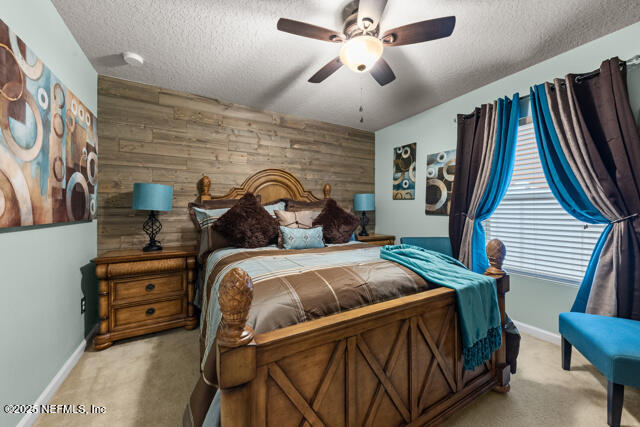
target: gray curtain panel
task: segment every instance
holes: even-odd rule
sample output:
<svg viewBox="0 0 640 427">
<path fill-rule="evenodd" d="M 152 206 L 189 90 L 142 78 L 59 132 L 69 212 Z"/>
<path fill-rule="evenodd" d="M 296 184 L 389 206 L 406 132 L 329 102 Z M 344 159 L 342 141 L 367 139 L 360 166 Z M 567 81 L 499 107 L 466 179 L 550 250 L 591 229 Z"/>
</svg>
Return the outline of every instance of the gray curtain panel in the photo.
<svg viewBox="0 0 640 427">
<path fill-rule="evenodd" d="M 546 83 L 545 89 L 552 117 L 560 144 L 573 172 L 590 201 L 613 226 L 602 251 L 589 296 L 586 313 L 622 317 L 640 320 L 640 196 L 640 138 L 629 102 L 624 64 L 615 58 L 603 62 L 598 73 L 584 78 L 569 73 L 564 80 L 556 79 L 553 85 Z"/>
<path fill-rule="evenodd" d="M 468 115 L 457 114 L 457 143 L 455 173 L 455 184 L 452 191 L 449 219 L 449 233 L 453 257 L 459 260 L 460 249 L 466 216 L 480 171 L 479 168 L 483 155 L 486 122 L 488 115 L 489 105 L 485 104 L 480 107 L 475 108 L 474 112 Z"/>
<path fill-rule="evenodd" d="M 482 141 L 482 148 L 476 183 L 475 187 L 471 190 L 471 197 L 465 218 L 458 259 L 468 268 L 472 269 L 472 248 L 475 213 L 487 188 L 491 171 L 491 167 L 495 149 L 498 108 L 497 100 L 494 103 L 487 106 Z"/>
</svg>

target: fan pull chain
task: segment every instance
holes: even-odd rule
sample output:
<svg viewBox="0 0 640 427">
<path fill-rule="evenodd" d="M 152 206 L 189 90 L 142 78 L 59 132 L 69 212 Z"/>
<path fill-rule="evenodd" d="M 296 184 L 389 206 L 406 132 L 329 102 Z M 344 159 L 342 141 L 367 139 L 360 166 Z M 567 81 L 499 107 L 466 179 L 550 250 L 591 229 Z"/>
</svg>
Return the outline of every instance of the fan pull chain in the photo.
<svg viewBox="0 0 640 427">
<path fill-rule="evenodd" d="M 365 122 L 364 121 L 363 114 L 363 96 L 362 79 L 362 75 L 360 78 L 360 103 L 359 112 L 361 113 L 360 122 L 361 123 Z"/>
</svg>

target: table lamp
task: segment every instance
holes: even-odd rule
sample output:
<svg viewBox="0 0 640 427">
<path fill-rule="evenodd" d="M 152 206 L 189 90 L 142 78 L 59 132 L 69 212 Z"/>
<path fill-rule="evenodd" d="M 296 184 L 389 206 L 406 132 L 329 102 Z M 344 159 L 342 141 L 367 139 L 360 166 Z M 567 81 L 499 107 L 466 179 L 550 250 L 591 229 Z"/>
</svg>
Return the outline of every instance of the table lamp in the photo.
<svg viewBox="0 0 640 427">
<path fill-rule="evenodd" d="M 361 230 L 359 234 L 361 236 L 368 236 L 369 234 L 366 229 L 366 225 L 369 223 L 369 219 L 366 215 L 366 211 L 375 211 L 375 195 L 372 193 L 362 193 L 360 194 L 354 194 L 354 211 L 361 211 L 362 215 L 360 219 Z"/>
<path fill-rule="evenodd" d="M 161 223 L 157 217 L 156 211 L 170 211 L 172 208 L 172 203 L 173 187 L 168 185 L 148 183 L 134 183 L 132 208 L 136 210 L 149 210 L 149 217 L 144 221 L 142 228 L 149 237 L 149 242 L 143 249 L 144 252 L 163 250 L 160 242 L 155 239 L 162 228 Z"/>
</svg>

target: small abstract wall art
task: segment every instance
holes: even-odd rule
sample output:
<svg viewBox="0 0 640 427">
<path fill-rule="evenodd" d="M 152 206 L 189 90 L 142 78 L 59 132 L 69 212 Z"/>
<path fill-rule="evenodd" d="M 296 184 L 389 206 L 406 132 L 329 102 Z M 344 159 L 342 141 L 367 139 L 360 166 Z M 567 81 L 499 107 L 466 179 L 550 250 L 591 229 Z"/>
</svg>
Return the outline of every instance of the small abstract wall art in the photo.
<svg viewBox="0 0 640 427">
<path fill-rule="evenodd" d="M 456 150 L 444 151 L 437 153 L 427 155 L 426 193 L 425 215 L 448 215 L 450 210 L 451 197 L 454 181 L 456 154 Z"/>
<path fill-rule="evenodd" d="M 97 173 L 98 169 L 97 128 L 96 118 L 90 111 L 49 69 L 4 22 L 0 21 L 0 228 L 17 227 L 95 219 L 97 207 Z"/>
<path fill-rule="evenodd" d="M 415 200 L 416 164 L 416 143 L 412 143 L 394 148 L 393 179 L 393 200 Z"/>
</svg>

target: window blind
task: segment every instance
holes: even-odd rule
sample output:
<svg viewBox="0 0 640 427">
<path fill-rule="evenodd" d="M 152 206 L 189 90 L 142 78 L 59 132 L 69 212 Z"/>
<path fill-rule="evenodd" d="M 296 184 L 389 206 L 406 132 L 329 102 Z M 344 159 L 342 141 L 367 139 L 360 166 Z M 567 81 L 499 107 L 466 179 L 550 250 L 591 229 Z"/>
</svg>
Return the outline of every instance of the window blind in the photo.
<svg viewBox="0 0 640 427">
<path fill-rule="evenodd" d="M 546 181 L 539 158 L 533 125 L 528 117 L 528 121 L 519 127 L 513 176 L 506 194 L 493 215 L 483 223 L 486 233 L 487 240 L 497 238 L 503 241 L 507 249 L 507 254 L 504 265 L 509 271 L 527 275 L 577 284 L 581 282 L 593 249 L 605 225 L 588 225 L 579 221 L 564 211 L 553 195 Z"/>
</svg>

